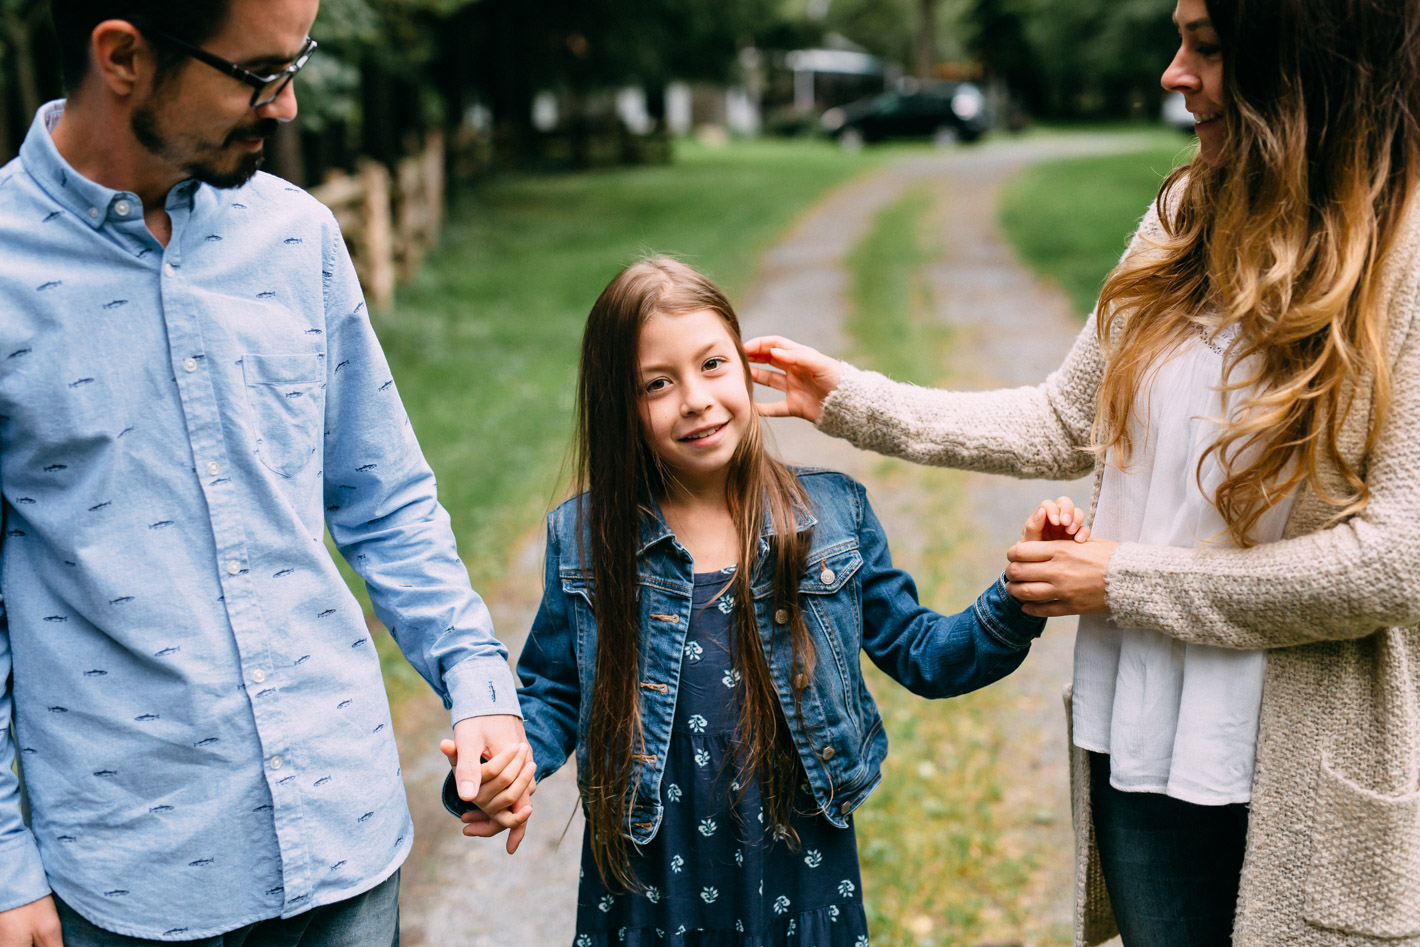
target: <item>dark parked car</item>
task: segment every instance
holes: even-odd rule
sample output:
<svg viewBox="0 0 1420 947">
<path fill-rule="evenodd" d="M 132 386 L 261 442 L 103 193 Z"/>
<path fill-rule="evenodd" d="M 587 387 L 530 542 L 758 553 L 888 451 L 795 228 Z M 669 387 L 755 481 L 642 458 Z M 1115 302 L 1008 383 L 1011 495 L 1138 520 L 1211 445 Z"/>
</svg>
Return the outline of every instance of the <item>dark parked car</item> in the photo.
<svg viewBox="0 0 1420 947">
<path fill-rule="evenodd" d="M 895 91 L 890 91 L 825 112 L 821 120 L 823 129 L 845 147 L 855 147 L 865 143 L 891 138 L 926 137 L 942 143 L 975 141 L 986 131 L 989 125 L 985 99 L 979 89 L 969 82 L 942 82 L 925 83 Z"/>
</svg>

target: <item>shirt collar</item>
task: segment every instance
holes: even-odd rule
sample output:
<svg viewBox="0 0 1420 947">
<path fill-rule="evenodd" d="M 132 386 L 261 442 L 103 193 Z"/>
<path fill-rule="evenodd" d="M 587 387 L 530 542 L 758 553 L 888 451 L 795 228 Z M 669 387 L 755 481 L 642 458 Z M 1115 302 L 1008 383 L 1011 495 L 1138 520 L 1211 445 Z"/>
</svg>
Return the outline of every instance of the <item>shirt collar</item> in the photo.
<svg viewBox="0 0 1420 947">
<path fill-rule="evenodd" d="M 20 157 L 26 170 L 50 197 L 93 229 L 98 230 L 107 222 L 120 222 L 141 218 L 143 211 L 140 199 L 132 192 L 113 190 L 86 178 L 73 169 L 59 152 L 53 141 L 51 133 L 64 111 L 65 101 L 61 99 L 48 102 L 38 110 L 20 150 Z M 177 186 L 178 193 L 190 198 L 196 182 L 187 181 Z"/>
</svg>

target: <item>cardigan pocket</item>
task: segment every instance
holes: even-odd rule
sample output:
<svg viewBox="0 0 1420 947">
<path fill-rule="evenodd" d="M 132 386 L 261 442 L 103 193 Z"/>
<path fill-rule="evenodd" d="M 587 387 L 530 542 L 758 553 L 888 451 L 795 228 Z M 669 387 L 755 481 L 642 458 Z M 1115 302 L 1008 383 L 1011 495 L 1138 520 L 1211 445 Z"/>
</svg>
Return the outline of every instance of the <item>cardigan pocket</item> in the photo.
<svg viewBox="0 0 1420 947">
<path fill-rule="evenodd" d="M 1304 918 L 1313 925 L 1364 936 L 1388 938 L 1411 937 L 1420 934 L 1420 791 L 1390 797 L 1365 788 L 1334 771 L 1323 758 L 1320 768 L 1313 826 L 1310 868 L 1305 888 Z"/>
</svg>

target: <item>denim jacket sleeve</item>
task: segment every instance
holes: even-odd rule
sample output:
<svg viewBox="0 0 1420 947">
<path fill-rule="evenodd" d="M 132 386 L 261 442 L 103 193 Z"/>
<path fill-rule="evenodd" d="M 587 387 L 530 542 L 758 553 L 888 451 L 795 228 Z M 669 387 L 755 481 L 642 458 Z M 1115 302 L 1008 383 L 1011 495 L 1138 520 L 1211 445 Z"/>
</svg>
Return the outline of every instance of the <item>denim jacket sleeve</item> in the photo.
<svg viewBox="0 0 1420 947">
<path fill-rule="evenodd" d="M 544 594 L 528 638 L 519 657 L 517 669 L 522 685 L 518 693 L 524 716 L 525 731 L 537 766 L 536 779 L 540 782 L 563 765 L 575 748 L 581 701 L 576 646 L 577 626 L 570 596 L 563 590 L 560 575 L 562 549 L 557 531 L 550 520 L 545 558 Z"/>
<path fill-rule="evenodd" d="M 999 577 L 969 608 L 948 617 L 919 604 L 913 578 L 894 566 L 881 525 L 863 495 L 858 538 L 863 559 L 862 582 L 863 647 L 874 664 L 914 693 L 929 698 L 949 697 L 972 691 L 1006 676 L 1023 662 L 1032 640 L 1040 635 L 1046 621 L 1023 614 L 1020 603 L 1006 593 L 1004 579 Z"/>
<path fill-rule="evenodd" d="M 536 766 L 535 780 L 540 783 L 564 764 L 575 747 L 581 698 L 576 655 L 576 620 L 560 579 L 560 545 L 553 519 L 549 518 L 545 560 L 544 594 L 532 627 L 518 660 L 517 669 L 523 685 L 518 691 L 527 741 L 531 746 Z M 474 807 L 459 798 L 450 772 L 444 783 L 442 797 L 445 808 L 458 816 Z"/>
</svg>

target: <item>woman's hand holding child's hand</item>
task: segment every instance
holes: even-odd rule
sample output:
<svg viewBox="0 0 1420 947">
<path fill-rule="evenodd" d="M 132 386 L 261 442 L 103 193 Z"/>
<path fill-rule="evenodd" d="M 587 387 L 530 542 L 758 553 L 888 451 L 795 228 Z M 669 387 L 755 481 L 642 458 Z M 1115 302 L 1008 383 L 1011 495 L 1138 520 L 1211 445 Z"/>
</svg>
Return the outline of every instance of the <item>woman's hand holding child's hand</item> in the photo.
<svg viewBox="0 0 1420 947">
<path fill-rule="evenodd" d="M 1020 542 L 1007 551 L 1007 592 L 1023 603 L 1023 611 L 1032 616 L 1043 617 L 1109 612 L 1104 577 L 1117 542 L 1089 539 L 1090 529 L 1084 523 L 1085 513 L 1066 496 L 1053 501 L 1044 500 L 1025 523 Z"/>
<path fill-rule="evenodd" d="M 511 855 L 515 852 L 526 832 L 526 823 L 532 812 L 531 795 L 536 789 L 536 766 L 530 746 L 525 742 L 508 746 L 481 764 L 479 790 L 472 801 L 479 809 L 464 814 L 461 819 L 465 824 L 463 834 L 472 837 L 491 837 L 511 829 L 505 850 Z M 446 739 L 440 742 L 440 750 L 448 757 L 451 767 L 457 765 L 457 748 L 454 740 Z"/>
</svg>

